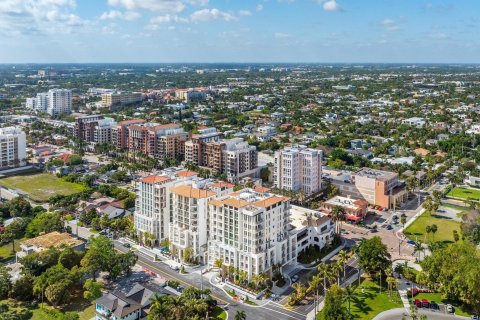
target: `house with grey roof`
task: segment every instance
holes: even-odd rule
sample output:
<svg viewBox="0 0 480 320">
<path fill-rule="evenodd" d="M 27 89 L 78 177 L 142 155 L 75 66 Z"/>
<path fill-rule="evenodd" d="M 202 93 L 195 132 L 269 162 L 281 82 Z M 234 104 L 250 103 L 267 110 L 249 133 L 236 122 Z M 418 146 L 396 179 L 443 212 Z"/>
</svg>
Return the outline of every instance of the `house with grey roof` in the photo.
<svg viewBox="0 0 480 320">
<path fill-rule="evenodd" d="M 138 320 L 147 319 L 148 311 L 150 307 L 151 301 L 155 294 L 162 295 L 166 294 L 148 286 L 142 285 L 137 283 L 131 290 L 126 293 L 118 290 L 104 294 L 103 296 L 95 301 L 96 307 L 95 309 L 96 313 L 95 320 Z"/>
</svg>

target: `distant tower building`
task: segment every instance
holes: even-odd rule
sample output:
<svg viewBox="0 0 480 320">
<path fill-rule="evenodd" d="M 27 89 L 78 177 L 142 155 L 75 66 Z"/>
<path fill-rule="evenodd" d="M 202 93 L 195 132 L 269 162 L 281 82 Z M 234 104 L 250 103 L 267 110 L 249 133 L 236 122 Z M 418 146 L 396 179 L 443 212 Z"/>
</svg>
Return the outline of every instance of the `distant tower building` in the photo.
<svg viewBox="0 0 480 320">
<path fill-rule="evenodd" d="M 70 114 L 72 106 L 72 91 L 67 89 L 51 89 L 48 93 L 48 103 L 47 112 L 52 116 L 63 114 Z"/>
<path fill-rule="evenodd" d="M 314 149 L 307 148 L 304 146 L 294 146 L 292 147 L 283 149 L 275 152 L 274 163 L 274 184 L 277 188 L 289 190 L 296 192 L 301 191 L 308 195 L 315 193 L 321 190 L 322 169 L 322 151 Z"/>
</svg>

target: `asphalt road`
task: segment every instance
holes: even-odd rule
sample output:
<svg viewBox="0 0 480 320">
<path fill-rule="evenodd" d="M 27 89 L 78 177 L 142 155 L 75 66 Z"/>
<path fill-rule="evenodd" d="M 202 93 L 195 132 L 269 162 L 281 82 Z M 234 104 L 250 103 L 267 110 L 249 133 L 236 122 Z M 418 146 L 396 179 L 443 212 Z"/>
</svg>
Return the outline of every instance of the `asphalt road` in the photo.
<svg viewBox="0 0 480 320">
<path fill-rule="evenodd" d="M 405 308 L 398 308 L 396 309 L 392 309 L 381 313 L 374 318 L 374 320 L 396 320 L 401 319 L 404 315 L 406 320 L 411 318 L 407 316 L 408 314 Z M 470 318 L 444 313 L 439 311 L 435 312 L 421 309 L 418 309 L 418 314 L 422 315 L 422 314 L 426 315 L 428 319 L 442 320 L 461 319 L 470 319 Z"/>
<path fill-rule="evenodd" d="M 295 310 L 286 310 L 281 304 L 271 301 L 265 305 L 259 306 L 254 306 L 233 302 L 230 297 L 222 290 L 210 284 L 207 278 L 203 278 L 203 288 L 211 291 L 212 297 L 218 301 L 220 307 L 227 307 L 230 320 L 234 318 L 237 310 L 244 310 L 248 319 L 261 319 L 274 320 L 283 319 L 287 320 L 298 319 L 305 319 L 307 313 Z M 149 270 L 154 272 L 164 278 L 170 280 L 175 280 L 186 286 L 192 286 L 200 289 L 202 285 L 202 279 L 198 273 L 192 273 L 183 275 L 169 268 L 165 263 L 159 262 L 154 262 L 148 257 L 137 252 L 138 258 L 137 264 Z M 121 245 L 119 242 L 115 241 L 114 244 L 116 249 L 124 253 L 129 250 Z"/>
</svg>

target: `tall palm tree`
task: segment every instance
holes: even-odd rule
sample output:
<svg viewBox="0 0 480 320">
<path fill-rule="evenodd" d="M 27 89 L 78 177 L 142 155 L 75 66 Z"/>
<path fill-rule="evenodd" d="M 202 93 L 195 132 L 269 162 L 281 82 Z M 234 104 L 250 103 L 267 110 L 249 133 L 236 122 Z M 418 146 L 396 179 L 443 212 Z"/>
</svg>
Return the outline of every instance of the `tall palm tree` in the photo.
<svg viewBox="0 0 480 320">
<path fill-rule="evenodd" d="M 343 265 L 343 274 L 344 280 L 346 277 L 346 264 L 350 258 L 351 256 L 352 255 L 344 250 L 341 250 L 338 255 L 338 261 L 340 261 Z"/>
<path fill-rule="evenodd" d="M 314 302 L 315 315 L 316 313 L 317 315 L 317 305 L 319 297 L 319 289 L 321 286 L 322 278 L 319 276 L 314 276 L 310 282 L 307 290 L 309 292 L 314 292 L 315 297 Z"/>
<path fill-rule="evenodd" d="M 246 315 L 245 311 L 241 310 L 237 310 L 236 314 L 235 315 L 235 320 L 244 320 L 246 319 Z"/>
<path fill-rule="evenodd" d="M 341 235 L 341 222 L 342 220 L 343 222 L 345 213 L 342 207 L 341 207 L 337 205 L 332 209 L 332 219 L 334 222 L 336 227 L 335 229 L 336 235 L 337 233 L 340 237 Z"/>
<path fill-rule="evenodd" d="M 337 260 L 335 263 L 331 264 L 332 272 L 333 273 L 334 273 L 337 280 L 337 285 L 340 286 L 340 280 L 341 276 L 340 273 L 343 268 L 343 264 L 341 261 Z"/>
<path fill-rule="evenodd" d="M 421 241 L 417 241 L 416 243 L 415 241 L 414 248 L 414 254 L 418 253 L 418 260 L 420 260 L 420 253 L 424 250 L 423 245 Z"/>
<path fill-rule="evenodd" d="M 433 224 L 430 226 L 433 238 L 433 242 L 435 242 L 435 233 L 437 232 L 438 228 L 436 224 Z"/>
<path fill-rule="evenodd" d="M 331 281 L 334 276 L 334 275 L 330 266 L 330 265 L 323 263 L 321 263 L 318 267 L 318 276 L 320 276 L 322 278 L 323 282 L 323 286 L 324 292 L 323 290 L 324 295 L 326 294 L 327 290 L 327 282 Z"/>
<path fill-rule="evenodd" d="M 169 302 L 167 296 L 160 296 L 156 293 L 153 298 L 151 300 L 151 307 L 148 319 L 151 320 L 163 320 L 167 319 L 168 316 L 166 316 L 170 313 Z"/>
<path fill-rule="evenodd" d="M 355 295 L 355 291 L 353 287 L 351 286 L 347 286 L 344 291 L 344 297 L 347 302 L 348 306 L 348 313 L 350 318 L 351 316 L 351 310 L 350 305 L 351 301 L 354 297 Z"/>
<path fill-rule="evenodd" d="M 426 227 L 426 236 L 428 236 L 428 238 L 431 231 L 431 227 L 432 226 L 428 225 Z"/>
</svg>

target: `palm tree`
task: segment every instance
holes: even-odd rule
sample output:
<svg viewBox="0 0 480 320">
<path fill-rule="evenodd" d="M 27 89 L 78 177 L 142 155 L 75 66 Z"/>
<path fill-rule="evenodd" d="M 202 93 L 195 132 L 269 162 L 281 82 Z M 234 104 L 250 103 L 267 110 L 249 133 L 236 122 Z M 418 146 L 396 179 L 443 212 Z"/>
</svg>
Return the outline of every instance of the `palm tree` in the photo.
<svg viewBox="0 0 480 320">
<path fill-rule="evenodd" d="M 333 279 L 334 277 L 330 265 L 323 263 L 321 263 L 318 267 L 318 276 L 322 278 L 323 282 L 324 295 L 326 294 L 327 290 L 327 282 Z"/>
<path fill-rule="evenodd" d="M 426 227 L 426 234 L 428 237 L 431 231 L 431 227 L 432 226 L 428 225 Z"/>
<path fill-rule="evenodd" d="M 355 291 L 353 287 L 352 289 L 352 286 L 347 286 L 344 291 L 344 297 L 348 304 L 348 313 L 350 318 L 351 316 L 351 310 L 350 305 L 351 301 L 355 295 Z"/>
<path fill-rule="evenodd" d="M 423 245 L 421 241 L 417 241 L 416 243 L 415 241 L 414 248 L 414 254 L 418 253 L 418 255 L 417 259 L 420 260 L 420 253 L 424 250 Z"/>
<path fill-rule="evenodd" d="M 236 314 L 235 315 L 235 320 L 244 320 L 246 319 L 246 315 L 245 311 L 241 310 L 237 310 Z"/>
<path fill-rule="evenodd" d="M 435 237 L 434 239 L 435 233 L 436 233 L 438 229 L 436 224 L 433 224 L 429 227 L 432 229 L 430 229 L 432 233 L 433 237 L 433 242 L 435 242 Z"/>
<path fill-rule="evenodd" d="M 309 292 L 314 292 L 315 296 L 314 303 L 315 304 L 314 308 L 315 310 L 315 314 L 317 314 L 317 305 L 319 297 L 319 289 L 321 285 L 322 280 L 320 276 L 314 276 L 310 282 L 309 281 L 309 286 L 307 290 Z"/>
<path fill-rule="evenodd" d="M 333 274 L 334 272 L 336 279 L 337 277 L 337 285 L 340 286 L 340 279 L 341 277 L 340 272 L 343 268 L 343 264 L 341 261 L 337 260 L 336 262 L 331 265 L 332 271 Z"/>
<path fill-rule="evenodd" d="M 217 269 L 221 269 L 223 264 L 223 259 L 219 258 L 220 259 L 216 259 L 214 262 L 214 267 L 219 268 Z"/>
<path fill-rule="evenodd" d="M 167 319 L 167 316 L 170 312 L 169 303 L 167 296 L 160 296 L 156 293 L 153 298 L 151 300 L 151 309 L 149 315 L 149 320 L 160 320 Z"/>
<path fill-rule="evenodd" d="M 344 250 L 341 250 L 338 255 L 338 261 L 340 261 L 343 265 L 343 274 L 344 280 L 346 277 L 346 264 L 350 258 L 351 256 L 352 255 Z"/>
<path fill-rule="evenodd" d="M 332 209 L 332 219 L 334 222 L 336 226 L 335 231 L 340 237 L 341 235 L 341 222 L 344 218 L 344 215 L 345 213 L 342 207 L 341 207 L 337 205 Z M 340 221 L 340 224 L 337 223 Z"/>
</svg>

